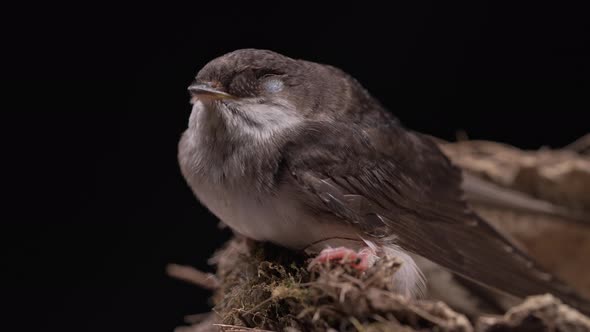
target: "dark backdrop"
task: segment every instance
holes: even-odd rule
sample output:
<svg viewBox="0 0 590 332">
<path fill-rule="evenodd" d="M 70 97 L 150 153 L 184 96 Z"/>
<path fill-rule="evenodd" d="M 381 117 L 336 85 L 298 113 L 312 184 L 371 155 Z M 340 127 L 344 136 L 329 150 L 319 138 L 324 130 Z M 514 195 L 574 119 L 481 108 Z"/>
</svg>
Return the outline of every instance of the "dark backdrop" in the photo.
<svg viewBox="0 0 590 332">
<path fill-rule="evenodd" d="M 207 271 L 207 258 L 229 235 L 217 229 L 215 219 L 197 203 L 180 175 L 176 161 L 176 144 L 190 113 L 186 88 L 199 68 L 212 58 L 242 47 L 268 48 L 290 56 L 337 65 L 355 76 L 409 127 L 450 140 L 457 130 L 465 130 L 470 138 L 497 140 L 524 148 L 559 147 L 588 132 L 590 125 L 585 116 L 590 112 L 587 11 L 568 5 L 498 5 L 493 1 L 459 5 L 411 1 L 412 5 L 381 7 L 359 4 L 325 9 L 293 2 L 261 8 L 223 3 L 205 5 L 197 2 L 187 6 L 137 4 L 132 6 L 31 5 L 5 11 L 3 53 L 7 58 L 1 78 L 8 96 L 3 101 L 3 164 L 9 168 L 5 173 L 6 210 L 17 212 L 3 218 L 3 277 L 9 278 L 0 285 L 3 299 L 10 301 L 10 316 L 27 329 L 94 331 L 168 331 L 180 324 L 183 315 L 207 310 L 207 292 L 164 276 L 166 262 L 189 263 Z"/>
</svg>

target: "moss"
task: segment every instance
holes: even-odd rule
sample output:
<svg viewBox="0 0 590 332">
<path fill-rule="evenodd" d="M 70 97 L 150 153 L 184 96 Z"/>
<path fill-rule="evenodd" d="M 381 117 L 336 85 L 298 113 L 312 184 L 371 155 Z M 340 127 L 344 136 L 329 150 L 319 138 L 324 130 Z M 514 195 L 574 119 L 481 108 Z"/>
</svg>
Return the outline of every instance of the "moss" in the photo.
<svg viewBox="0 0 590 332">
<path fill-rule="evenodd" d="M 241 239 L 234 239 L 216 255 L 215 261 L 222 284 L 216 294 L 214 310 L 222 324 L 278 331 L 292 329 L 304 331 L 323 331 L 331 329 L 343 331 L 382 331 L 401 328 L 414 329 L 435 328 L 440 331 L 471 331 L 471 326 L 465 317 L 453 312 L 443 304 L 432 306 L 428 303 L 415 302 L 410 306 L 408 300 L 390 291 L 391 280 L 400 263 L 393 258 L 383 259 L 362 275 L 347 266 L 333 265 L 317 265 L 311 271 L 307 270 L 306 257 L 268 244 L 250 244 Z"/>
</svg>

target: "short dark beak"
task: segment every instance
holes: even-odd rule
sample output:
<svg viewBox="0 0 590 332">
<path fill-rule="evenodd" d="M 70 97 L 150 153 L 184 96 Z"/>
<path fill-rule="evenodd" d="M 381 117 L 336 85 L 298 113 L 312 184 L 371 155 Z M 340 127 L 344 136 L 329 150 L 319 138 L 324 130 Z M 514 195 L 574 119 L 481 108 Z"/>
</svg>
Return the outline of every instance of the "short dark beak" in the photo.
<svg viewBox="0 0 590 332">
<path fill-rule="evenodd" d="M 220 90 L 213 87 L 208 83 L 195 83 L 187 87 L 193 98 L 202 99 L 224 99 L 233 98 L 233 96 L 225 92 Z"/>
</svg>

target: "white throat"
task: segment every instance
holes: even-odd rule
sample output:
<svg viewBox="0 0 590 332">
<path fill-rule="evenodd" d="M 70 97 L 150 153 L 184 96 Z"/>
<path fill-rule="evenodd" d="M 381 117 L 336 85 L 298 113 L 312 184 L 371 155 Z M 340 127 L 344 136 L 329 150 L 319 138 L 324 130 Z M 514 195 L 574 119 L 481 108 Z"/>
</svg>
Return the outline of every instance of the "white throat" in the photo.
<svg viewBox="0 0 590 332">
<path fill-rule="evenodd" d="M 227 135 L 226 139 L 230 141 L 243 141 L 252 144 L 264 144 L 273 139 L 277 135 L 293 127 L 302 122 L 302 118 L 296 111 L 294 106 L 285 101 L 278 102 L 271 104 L 262 104 L 246 102 L 231 104 L 219 104 L 219 109 L 209 109 L 203 102 L 196 100 L 193 105 L 192 113 L 189 119 L 189 128 L 193 128 L 192 131 L 197 141 L 207 141 L 207 135 L 212 134 L 211 129 L 218 130 L 225 130 L 225 133 L 218 132 L 219 135 Z M 224 123 L 214 123 L 221 120 Z"/>
<path fill-rule="evenodd" d="M 192 113 L 189 119 L 189 127 L 183 139 L 184 150 L 187 155 L 180 158 L 191 158 L 185 161 L 192 168 L 191 173 L 206 175 L 211 182 L 218 183 L 233 179 L 241 182 L 257 170 L 273 162 L 272 158 L 279 157 L 286 132 L 300 124 L 303 120 L 292 105 L 286 102 L 267 104 L 244 102 L 240 104 L 220 104 L 215 109 L 196 99 L 193 105 Z"/>
</svg>

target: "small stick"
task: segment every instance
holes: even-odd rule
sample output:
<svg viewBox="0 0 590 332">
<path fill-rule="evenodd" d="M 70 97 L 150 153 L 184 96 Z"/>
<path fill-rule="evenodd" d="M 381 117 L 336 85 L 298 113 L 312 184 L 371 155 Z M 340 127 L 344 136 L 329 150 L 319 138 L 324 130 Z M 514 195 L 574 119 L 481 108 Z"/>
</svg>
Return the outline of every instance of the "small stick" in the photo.
<svg viewBox="0 0 590 332">
<path fill-rule="evenodd" d="M 174 278 L 188 282 L 199 286 L 206 289 L 213 290 L 217 289 L 219 286 L 219 282 L 216 277 L 216 276 L 210 273 L 206 273 L 189 266 L 180 265 L 176 264 L 170 264 L 166 267 L 166 271 L 168 275 Z"/>
<path fill-rule="evenodd" d="M 219 327 L 224 331 L 231 331 L 240 332 L 244 331 L 261 332 L 274 332 L 274 331 L 259 329 L 255 328 L 251 328 L 240 326 L 231 325 L 223 324 L 213 324 L 213 326 L 215 326 Z"/>
</svg>

